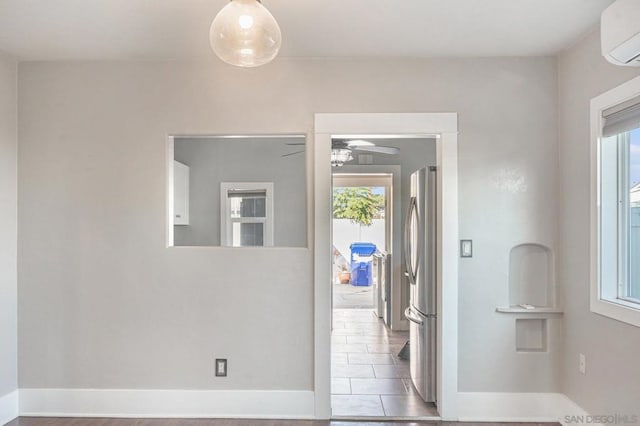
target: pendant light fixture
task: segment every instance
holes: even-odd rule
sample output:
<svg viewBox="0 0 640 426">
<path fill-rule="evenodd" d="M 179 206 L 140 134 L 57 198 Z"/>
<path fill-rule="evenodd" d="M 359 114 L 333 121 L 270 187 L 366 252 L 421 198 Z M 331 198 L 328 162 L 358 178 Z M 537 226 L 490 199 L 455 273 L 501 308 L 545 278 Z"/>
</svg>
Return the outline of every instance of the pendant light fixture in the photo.
<svg viewBox="0 0 640 426">
<path fill-rule="evenodd" d="M 275 58 L 281 46 L 281 32 L 277 22 L 268 10 L 262 5 L 260 0 L 231 0 L 214 18 L 210 31 L 210 41 L 212 49 L 220 59 L 229 64 L 242 67 L 255 67 L 266 64 Z"/>
</svg>

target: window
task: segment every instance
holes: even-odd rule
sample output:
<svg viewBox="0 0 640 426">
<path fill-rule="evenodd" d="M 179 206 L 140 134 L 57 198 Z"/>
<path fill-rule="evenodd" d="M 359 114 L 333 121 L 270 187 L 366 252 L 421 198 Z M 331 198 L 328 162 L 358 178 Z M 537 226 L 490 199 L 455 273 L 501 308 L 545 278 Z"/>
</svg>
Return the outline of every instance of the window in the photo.
<svg viewBox="0 0 640 426">
<path fill-rule="evenodd" d="M 640 327 L 640 77 L 625 84 L 592 100 L 591 106 L 593 135 L 592 168 L 592 272 L 591 311 Z"/>
<path fill-rule="evenodd" d="M 263 246 L 273 246 L 273 183 L 230 183 L 222 182 L 221 187 L 221 236 L 223 246 L 238 247 Z"/>
</svg>

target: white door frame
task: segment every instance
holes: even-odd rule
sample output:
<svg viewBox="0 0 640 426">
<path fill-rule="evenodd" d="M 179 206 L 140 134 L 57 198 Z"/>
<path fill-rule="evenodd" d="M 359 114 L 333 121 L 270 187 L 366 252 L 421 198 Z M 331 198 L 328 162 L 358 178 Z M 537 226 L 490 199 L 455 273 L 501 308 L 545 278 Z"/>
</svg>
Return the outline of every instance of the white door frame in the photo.
<svg viewBox="0 0 640 426">
<path fill-rule="evenodd" d="M 326 114 L 315 114 L 315 137 L 313 142 L 314 230 L 314 376 L 315 418 L 329 419 L 331 415 L 330 375 L 331 355 L 331 205 L 332 201 L 330 156 L 332 135 L 345 135 L 432 136 L 436 137 L 436 155 L 438 171 L 438 208 L 437 303 L 439 317 L 437 334 L 438 356 L 437 384 L 438 410 L 443 420 L 457 420 L 458 344 L 458 244 L 457 113 L 360 113 Z"/>
</svg>

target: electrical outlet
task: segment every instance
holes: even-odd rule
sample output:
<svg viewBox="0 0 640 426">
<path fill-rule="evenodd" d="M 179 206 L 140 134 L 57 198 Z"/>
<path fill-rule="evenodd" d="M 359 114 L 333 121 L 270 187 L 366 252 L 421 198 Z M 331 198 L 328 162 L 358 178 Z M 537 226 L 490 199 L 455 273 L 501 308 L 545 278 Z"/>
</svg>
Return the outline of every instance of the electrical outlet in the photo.
<svg viewBox="0 0 640 426">
<path fill-rule="evenodd" d="M 227 375 L 227 359 L 216 359 L 215 362 L 215 375 L 218 377 L 226 377 Z"/>
<path fill-rule="evenodd" d="M 579 354 L 579 370 L 581 374 L 586 375 L 586 356 L 583 354 Z"/>
</svg>

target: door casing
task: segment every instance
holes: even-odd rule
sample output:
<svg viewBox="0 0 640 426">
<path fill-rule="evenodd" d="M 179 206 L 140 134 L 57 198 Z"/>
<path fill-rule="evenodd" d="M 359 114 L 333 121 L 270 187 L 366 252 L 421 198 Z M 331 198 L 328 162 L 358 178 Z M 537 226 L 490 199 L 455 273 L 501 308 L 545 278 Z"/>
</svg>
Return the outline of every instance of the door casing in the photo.
<svg viewBox="0 0 640 426">
<path fill-rule="evenodd" d="M 436 165 L 438 172 L 437 269 L 437 308 L 439 313 L 437 345 L 438 362 L 436 391 L 438 396 L 437 407 L 442 420 L 456 420 L 458 409 L 458 231 L 458 177 L 457 166 L 458 118 L 457 113 L 323 113 L 315 115 L 315 137 L 311 143 L 313 151 L 313 190 L 314 306 L 314 390 L 315 418 L 329 419 L 331 415 L 330 379 L 331 375 L 331 260 L 331 167 L 330 163 L 331 137 L 337 135 L 348 135 L 352 137 L 365 137 L 369 135 L 385 135 L 389 137 L 436 137 Z"/>
</svg>

